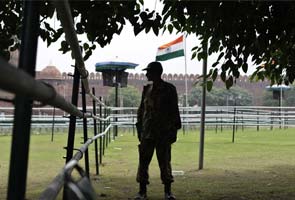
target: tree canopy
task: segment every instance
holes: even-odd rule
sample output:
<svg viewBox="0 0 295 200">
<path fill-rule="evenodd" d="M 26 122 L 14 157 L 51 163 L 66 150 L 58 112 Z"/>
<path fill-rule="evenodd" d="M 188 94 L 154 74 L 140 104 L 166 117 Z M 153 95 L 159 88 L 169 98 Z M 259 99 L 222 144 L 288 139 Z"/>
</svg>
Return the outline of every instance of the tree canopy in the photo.
<svg viewBox="0 0 295 200">
<path fill-rule="evenodd" d="M 121 88 L 120 87 L 118 96 L 119 102 L 119 106 L 126 107 L 139 107 L 140 102 L 141 98 L 141 94 L 140 93 L 135 87 L 131 86 L 127 86 L 127 87 Z M 115 106 L 115 88 L 111 88 L 113 89 L 109 90 L 107 99 L 108 105 L 113 106 Z"/>
<path fill-rule="evenodd" d="M 163 9 L 160 14 L 144 9 L 143 0 L 137 1 L 70 1 L 77 34 L 86 34 L 88 41 L 81 44 L 84 50 L 84 59 L 88 58 L 97 45 L 104 46 L 112 40 L 114 34 L 120 34 L 127 20 L 134 26 L 134 35 L 143 31 L 148 32 L 152 30 L 157 35 L 161 31 L 177 32 L 196 35 L 201 41 L 201 45 L 194 47 L 192 59 L 203 59 L 214 53 L 220 54 L 209 72 L 207 85 L 210 90 L 214 80 L 220 75 L 222 80 L 226 83 L 227 88 L 231 87 L 240 75 L 241 70 L 247 73 L 249 60 L 258 66 L 251 78 L 255 80 L 269 79 L 273 83 L 283 83 L 288 84 L 293 82 L 295 77 L 295 42 L 295 2 L 291 1 L 212 1 L 160 0 L 164 5 Z M 21 19 L 22 1 L 0 1 L 0 55 L 9 59 L 9 51 L 18 47 L 20 40 L 19 32 Z M 53 17 L 55 9 L 50 1 L 40 1 L 41 16 L 40 20 L 41 24 L 40 36 L 49 45 L 57 40 L 63 35 L 62 27 L 52 27 L 48 20 Z M 68 44 L 62 40 L 60 50 L 65 53 L 69 50 Z"/>
<path fill-rule="evenodd" d="M 85 34 L 89 40 L 80 45 L 83 47 L 85 60 L 91 55 L 97 44 L 103 47 L 109 43 L 112 39 L 114 34 L 120 34 L 127 20 L 134 26 L 134 33 L 137 34 L 145 28 L 147 33 L 152 28 L 157 34 L 159 30 L 161 17 L 154 14 L 154 11 L 143 11 L 143 2 L 134 0 L 130 1 L 94 1 L 87 0 L 83 1 L 69 1 L 77 34 L 80 35 Z M 8 60 L 10 56 L 10 51 L 12 51 L 19 47 L 20 41 L 20 30 L 22 18 L 22 14 L 23 2 L 15 0 L 13 1 L 0 1 L 0 55 Z M 36 1 L 36 3 L 40 4 L 40 37 L 47 42 L 48 46 L 64 36 L 62 27 L 55 27 L 50 23 L 50 19 L 54 17 L 55 9 L 52 2 L 47 0 L 48 1 Z M 62 41 L 60 50 L 64 53 L 69 51 L 69 46 L 66 41 Z"/>
<path fill-rule="evenodd" d="M 194 54 L 199 60 L 215 53 L 219 54 L 217 61 L 213 65 L 214 69 L 209 72 L 209 77 L 214 81 L 219 73 L 228 88 L 232 86 L 235 79 L 239 77 L 241 68 L 246 73 L 248 69 L 248 61 L 251 60 L 258 66 L 251 79 L 259 80 L 270 79 L 272 83 L 279 83 L 284 82 L 287 84 L 294 81 L 295 73 L 295 57 L 295 34 L 295 1 L 194 1 L 177 1 L 163 0 L 164 6 L 162 14 L 164 27 L 171 32 L 175 29 L 180 32 L 185 32 L 189 34 L 196 34 L 201 39 L 201 46 L 193 48 Z M 208 43 L 208 51 L 205 50 Z"/>
<path fill-rule="evenodd" d="M 264 91 L 262 95 L 263 101 L 263 106 L 290 106 L 295 106 L 295 92 L 294 85 L 289 89 L 291 90 L 283 91 L 282 95 L 281 104 L 281 105 L 280 104 L 280 99 L 278 98 L 281 98 L 281 94 L 279 92 L 279 96 L 276 98 L 274 98 L 273 93 L 272 91 Z"/>
<path fill-rule="evenodd" d="M 220 88 L 214 87 L 211 91 L 206 94 L 206 105 L 209 106 L 252 106 L 252 102 L 253 98 L 251 94 L 246 90 L 240 87 L 236 86 L 235 86 L 233 87 L 232 87 L 228 90 L 224 88 Z M 193 88 L 188 97 L 188 101 L 190 106 L 200 105 L 202 96 L 200 95 L 202 92 L 202 87 L 198 86 Z"/>
</svg>

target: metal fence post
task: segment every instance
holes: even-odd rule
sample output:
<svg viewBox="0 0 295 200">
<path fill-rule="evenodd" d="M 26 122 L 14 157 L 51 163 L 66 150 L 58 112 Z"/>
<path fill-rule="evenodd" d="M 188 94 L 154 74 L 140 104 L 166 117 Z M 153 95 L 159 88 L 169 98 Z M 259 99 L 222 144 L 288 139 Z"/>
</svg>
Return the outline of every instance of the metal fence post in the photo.
<svg viewBox="0 0 295 200">
<path fill-rule="evenodd" d="M 67 149 L 66 159 L 66 163 L 71 160 L 71 159 L 73 156 L 73 152 L 75 136 L 76 126 L 76 116 L 72 115 L 70 115 L 70 120 L 69 124 L 68 137 L 66 151 Z M 75 67 L 73 79 L 72 96 L 71 103 L 76 106 L 78 105 L 78 100 L 79 86 L 80 74 L 77 68 Z"/>
<path fill-rule="evenodd" d="M 223 128 L 223 110 L 219 111 L 221 112 L 220 123 L 221 121 L 220 126 L 220 130 L 222 134 Z"/>
<path fill-rule="evenodd" d="M 288 127 L 288 112 L 286 109 L 285 114 L 285 118 L 284 122 L 286 122 L 284 124 L 284 128 L 287 129 Z M 286 118 L 286 116 L 287 116 L 287 117 Z"/>
<path fill-rule="evenodd" d="M 68 133 L 67 146 L 65 147 L 66 151 L 66 163 L 70 161 L 73 156 L 74 142 L 75 138 L 76 124 L 76 116 L 72 115 L 70 115 L 70 119 Z M 77 68 L 78 67 L 75 67 L 73 79 L 72 96 L 71 103 L 75 106 L 77 106 L 78 102 L 79 86 L 80 74 Z M 65 191 L 64 189 L 63 195 L 63 199 L 66 200 L 67 198 L 67 196 Z"/>
<path fill-rule="evenodd" d="M 186 129 L 185 131 L 185 125 L 184 120 L 185 122 L 185 116 L 183 116 L 182 120 L 183 120 L 182 124 L 183 134 L 184 136 L 185 134 Z M 186 115 L 185 114 L 185 113 L 184 109 L 185 111 L 184 107 L 182 111 L 183 115 Z"/>
<path fill-rule="evenodd" d="M 108 132 L 109 134 L 109 144 L 111 141 L 111 132 L 110 128 Z M 111 110 L 109 107 L 108 112 L 108 116 L 110 116 L 111 112 Z M 111 124 L 111 120 L 109 117 L 108 123 L 109 126 Z"/>
<path fill-rule="evenodd" d="M 9 169 L 9 175 L 7 195 L 7 200 L 21 200 L 25 199 L 27 174 L 28 164 L 29 148 L 30 138 L 31 118 L 32 112 L 32 100 L 26 96 L 20 95 L 16 95 L 15 100 L 14 123 L 13 128 L 12 141 L 10 162 Z M 20 54 L 19 63 L 19 68 L 25 71 L 32 76 L 35 77 L 35 70 L 37 49 L 39 29 L 39 1 L 24 1 L 24 16 L 22 30 Z"/>
<path fill-rule="evenodd" d="M 134 115 L 133 110 L 131 110 L 132 122 L 132 128 L 133 136 L 135 136 L 135 126 L 134 121 L 135 123 L 134 117 L 135 119 Z"/>
<path fill-rule="evenodd" d="M 235 122 L 236 112 L 236 107 L 234 107 L 234 113 L 233 122 L 233 126 L 232 139 L 232 143 L 234 143 L 235 139 L 235 133 L 236 127 L 234 126 L 236 126 Z"/>
<path fill-rule="evenodd" d="M 107 109 L 108 108 L 104 107 L 104 119 L 108 118 L 107 117 Z M 104 121 L 103 124 L 103 129 L 105 130 L 108 125 L 109 125 L 107 121 Z M 108 135 L 109 135 L 107 130 L 106 135 L 106 147 L 108 147 Z"/>
<path fill-rule="evenodd" d="M 239 111 L 240 110 L 236 109 L 236 124 L 235 122 L 236 133 L 238 131 L 239 121 Z"/>
<path fill-rule="evenodd" d="M 244 131 L 244 122 L 243 111 L 241 111 L 241 115 L 242 115 L 241 119 L 242 127 L 242 131 Z"/>
<path fill-rule="evenodd" d="M 84 82 L 81 82 L 82 88 L 81 86 L 82 90 L 82 107 L 83 113 L 86 113 L 87 112 L 86 107 L 86 94 L 85 89 L 83 83 Z M 84 154 L 85 168 L 86 173 L 89 178 L 89 156 L 88 149 L 87 149 Z M 84 144 L 88 139 L 87 122 L 87 118 L 83 118 L 83 132 Z"/>
<path fill-rule="evenodd" d="M 103 151 L 102 147 L 103 149 L 103 144 L 102 137 L 100 137 L 99 140 L 99 157 L 100 163 L 102 163 L 102 159 Z M 99 124 L 99 131 L 101 134 L 102 130 L 102 121 L 100 121 Z M 99 113 L 100 119 L 102 115 L 101 116 L 101 111 L 102 107 L 100 103 L 99 108 Z M 98 98 L 101 100 L 101 97 Z"/>
<path fill-rule="evenodd" d="M 217 133 L 218 125 L 218 112 L 219 114 L 218 108 L 216 112 L 216 116 L 215 129 L 215 133 Z"/>
<path fill-rule="evenodd" d="M 95 149 L 95 155 L 96 171 L 96 175 L 99 175 L 99 169 L 98 154 L 98 147 L 97 140 L 95 140 L 94 143 L 95 147 L 94 145 Z M 94 136 L 98 135 L 97 134 L 97 125 L 96 120 L 97 119 L 93 118 L 94 128 Z M 93 114 L 96 115 L 96 102 L 93 98 Z M 93 86 L 92 91 L 93 95 L 95 95 L 95 89 Z"/>
<path fill-rule="evenodd" d="M 55 126 L 54 128 L 55 124 L 55 107 L 53 107 L 53 112 L 52 125 L 52 131 L 51 138 L 51 142 L 53 142 L 54 134 L 54 130 Z"/>
<path fill-rule="evenodd" d="M 270 123 L 271 125 L 270 129 L 273 130 L 273 116 L 272 118 L 273 112 L 271 112 L 271 116 L 270 121 L 271 119 Z"/>
<path fill-rule="evenodd" d="M 257 111 L 257 131 L 259 131 L 259 111 Z"/>
<path fill-rule="evenodd" d="M 102 136 L 102 146 L 103 144 L 102 151 L 102 155 L 104 155 L 105 151 L 105 139 L 106 141 L 105 136 L 106 135 Z M 103 124 L 101 120 L 100 123 L 100 133 L 103 132 Z M 102 106 L 100 105 L 99 113 L 100 117 L 101 119 L 102 117 Z M 102 97 L 101 96 L 99 97 L 100 101 L 102 101 Z"/>
</svg>

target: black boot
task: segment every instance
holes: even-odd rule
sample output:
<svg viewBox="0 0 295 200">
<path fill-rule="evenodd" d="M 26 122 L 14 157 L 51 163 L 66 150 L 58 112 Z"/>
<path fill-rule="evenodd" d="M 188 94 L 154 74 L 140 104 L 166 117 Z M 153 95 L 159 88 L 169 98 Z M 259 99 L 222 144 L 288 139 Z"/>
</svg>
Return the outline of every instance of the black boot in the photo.
<svg viewBox="0 0 295 200">
<path fill-rule="evenodd" d="M 146 192 L 147 192 L 146 184 L 140 183 L 140 186 L 139 191 L 135 197 L 134 200 L 147 200 L 147 196 Z"/>
<path fill-rule="evenodd" d="M 148 199 L 146 193 L 145 194 L 137 193 L 134 199 L 135 200 L 147 200 Z"/>
<path fill-rule="evenodd" d="M 167 200 L 176 200 L 176 198 L 171 192 L 171 183 L 166 183 L 165 186 L 165 190 L 164 188 L 165 192 L 164 199 Z"/>
</svg>

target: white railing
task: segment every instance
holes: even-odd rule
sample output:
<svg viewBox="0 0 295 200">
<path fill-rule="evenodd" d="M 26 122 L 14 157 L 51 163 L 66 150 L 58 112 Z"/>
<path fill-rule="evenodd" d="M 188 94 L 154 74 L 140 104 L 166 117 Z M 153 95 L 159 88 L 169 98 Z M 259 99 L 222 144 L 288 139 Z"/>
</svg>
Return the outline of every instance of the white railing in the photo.
<svg viewBox="0 0 295 200">
<path fill-rule="evenodd" d="M 295 107 L 285 107 L 241 106 L 208 106 L 206 109 L 206 113 L 205 126 L 230 126 L 234 125 L 241 126 L 266 126 L 275 127 L 279 126 L 288 127 L 295 127 Z M 110 119 L 111 124 L 125 127 L 132 126 L 136 123 L 136 117 L 137 107 L 130 107 L 126 108 L 122 107 L 117 108 L 111 107 L 112 114 L 106 119 L 99 119 L 103 121 Z M 200 122 L 200 108 L 190 107 L 180 107 L 181 119 L 183 126 L 199 126 Z M 32 115 L 32 126 L 50 127 L 53 123 L 52 108 L 34 108 L 34 113 L 44 113 L 42 114 Z M 7 114 L 13 109 L 11 108 L 0 107 L 0 128 L 12 126 L 13 122 L 13 115 Z M 53 122 L 56 123 L 58 127 L 68 126 L 69 119 L 61 115 L 56 115 Z M 114 111 L 118 111 L 116 115 Z M 115 121 L 116 117 L 118 121 Z"/>
</svg>

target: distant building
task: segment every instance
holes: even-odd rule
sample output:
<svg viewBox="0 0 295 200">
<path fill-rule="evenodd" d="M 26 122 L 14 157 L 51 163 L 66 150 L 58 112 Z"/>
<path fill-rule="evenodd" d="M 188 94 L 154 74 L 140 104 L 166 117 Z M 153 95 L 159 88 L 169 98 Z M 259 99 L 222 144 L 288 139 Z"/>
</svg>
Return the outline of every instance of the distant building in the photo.
<svg viewBox="0 0 295 200">
<path fill-rule="evenodd" d="M 63 72 L 62 74 L 54 65 L 49 65 L 42 70 L 36 72 L 36 79 L 41 80 L 50 84 L 56 89 L 59 94 L 69 101 L 71 101 L 72 92 L 73 76 L 70 74 Z M 253 95 L 253 105 L 257 105 L 257 106 L 262 104 L 262 94 L 269 82 L 261 82 L 253 83 L 249 81 L 248 76 L 243 76 L 236 80 L 236 85 L 247 90 Z M 101 96 L 104 100 L 108 95 L 108 91 L 112 88 L 110 87 L 103 86 L 102 76 L 100 72 L 93 73 L 93 72 L 89 74 L 89 86 L 90 88 L 94 87 L 96 92 L 96 96 Z M 163 74 L 162 76 L 164 80 L 172 83 L 176 86 L 179 96 L 183 96 L 185 94 L 185 75 L 181 74 Z M 137 73 L 133 74 L 131 72 L 128 76 L 128 85 L 131 85 L 138 89 L 140 93 L 145 83 L 146 85 L 146 78 L 143 73 L 139 74 Z M 188 92 L 190 92 L 199 75 L 188 74 L 187 76 L 188 88 Z M 220 78 L 216 78 L 218 79 L 214 83 L 214 87 L 225 87 L 224 83 L 222 82 Z M 12 95 L 5 92 L 0 91 L 1 98 L 12 98 Z M 0 106 L 11 106 L 11 104 L 0 101 Z M 92 105 L 92 100 L 89 98 L 87 98 L 87 105 Z M 79 105 L 81 105 L 81 101 L 79 98 Z"/>
</svg>

